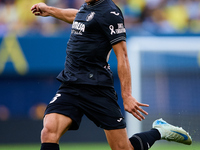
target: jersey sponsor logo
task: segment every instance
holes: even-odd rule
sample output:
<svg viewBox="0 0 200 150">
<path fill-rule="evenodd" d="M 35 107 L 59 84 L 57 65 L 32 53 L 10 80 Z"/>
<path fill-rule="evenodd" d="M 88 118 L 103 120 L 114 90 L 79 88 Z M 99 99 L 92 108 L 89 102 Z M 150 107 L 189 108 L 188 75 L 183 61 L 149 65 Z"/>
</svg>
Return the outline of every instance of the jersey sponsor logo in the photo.
<svg viewBox="0 0 200 150">
<path fill-rule="evenodd" d="M 82 35 L 83 32 L 85 32 L 85 24 L 75 21 L 74 21 L 72 25 L 72 34 L 77 34 Z"/>
<path fill-rule="evenodd" d="M 114 11 L 110 12 L 110 13 L 115 15 L 118 16 L 119 16 L 119 13 L 117 13 Z"/>
<path fill-rule="evenodd" d="M 113 25 L 110 25 L 109 28 L 111 31 L 111 35 L 116 34 L 126 33 L 126 29 L 124 27 L 123 23 L 118 23 L 118 29 L 115 29 Z"/>
<path fill-rule="evenodd" d="M 95 12 L 92 12 L 87 16 L 86 21 L 90 21 L 94 18 Z"/>
</svg>

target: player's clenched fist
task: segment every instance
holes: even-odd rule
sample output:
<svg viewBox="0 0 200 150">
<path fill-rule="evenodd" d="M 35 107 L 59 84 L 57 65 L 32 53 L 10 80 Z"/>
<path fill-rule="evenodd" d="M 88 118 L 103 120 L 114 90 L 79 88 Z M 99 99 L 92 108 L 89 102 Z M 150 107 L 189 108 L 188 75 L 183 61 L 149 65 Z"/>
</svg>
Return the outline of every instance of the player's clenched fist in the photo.
<svg viewBox="0 0 200 150">
<path fill-rule="evenodd" d="M 39 3 L 34 5 L 31 7 L 31 9 L 32 13 L 37 16 L 43 16 L 44 17 L 49 16 L 48 9 L 49 9 L 49 5 L 48 7 L 45 3 Z"/>
</svg>

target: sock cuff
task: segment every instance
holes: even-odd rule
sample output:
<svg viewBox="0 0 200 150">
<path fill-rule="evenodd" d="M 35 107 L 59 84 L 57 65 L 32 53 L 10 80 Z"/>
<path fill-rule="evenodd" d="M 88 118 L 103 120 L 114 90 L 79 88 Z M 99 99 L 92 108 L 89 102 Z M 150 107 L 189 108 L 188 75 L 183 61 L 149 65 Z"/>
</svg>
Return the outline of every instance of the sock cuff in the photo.
<svg viewBox="0 0 200 150">
<path fill-rule="evenodd" d="M 156 139 L 156 140 L 160 140 L 162 138 L 162 134 L 160 130 L 155 128 L 152 128 L 151 131 L 156 131 L 153 133 L 155 133 Z M 155 132 L 156 132 L 158 133 L 156 134 Z"/>
<path fill-rule="evenodd" d="M 129 139 L 135 150 L 147 150 L 151 148 L 151 147 L 155 142 L 156 141 L 160 139 L 160 134 L 158 130 L 156 129 L 152 129 L 148 131 L 135 134 Z"/>
<path fill-rule="evenodd" d="M 59 144 L 55 143 L 42 143 L 41 146 L 41 150 L 59 150 Z"/>
<path fill-rule="evenodd" d="M 134 135 L 129 139 L 134 148 L 134 150 L 145 150 L 143 144 L 142 140 L 139 136 L 135 135 Z"/>
<path fill-rule="evenodd" d="M 144 150 L 143 142 L 141 138 L 139 136 L 135 135 L 132 136 L 134 137 L 138 140 L 140 144 L 141 150 Z"/>
</svg>

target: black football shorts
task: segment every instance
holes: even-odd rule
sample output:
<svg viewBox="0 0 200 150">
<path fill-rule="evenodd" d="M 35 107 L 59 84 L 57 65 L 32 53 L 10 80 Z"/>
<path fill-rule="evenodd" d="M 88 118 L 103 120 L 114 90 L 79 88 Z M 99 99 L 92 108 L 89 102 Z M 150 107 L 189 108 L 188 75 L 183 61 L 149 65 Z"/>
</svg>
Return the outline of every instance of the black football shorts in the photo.
<svg viewBox="0 0 200 150">
<path fill-rule="evenodd" d="M 85 115 L 97 125 L 97 126 L 107 130 L 117 129 L 121 129 L 126 127 L 126 124 L 117 101 L 118 100 L 117 95 L 113 87 L 108 87 L 89 85 L 73 85 L 65 84 L 63 83 L 60 87 L 55 96 L 51 101 L 47 107 L 45 113 L 45 114 L 56 113 L 64 115 L 70 117 L 73 121 L 72 125 L 70 129 L 71 130 L 77 130 L 79 127 L 81 120 L 82 116 Z"/>
</svg>

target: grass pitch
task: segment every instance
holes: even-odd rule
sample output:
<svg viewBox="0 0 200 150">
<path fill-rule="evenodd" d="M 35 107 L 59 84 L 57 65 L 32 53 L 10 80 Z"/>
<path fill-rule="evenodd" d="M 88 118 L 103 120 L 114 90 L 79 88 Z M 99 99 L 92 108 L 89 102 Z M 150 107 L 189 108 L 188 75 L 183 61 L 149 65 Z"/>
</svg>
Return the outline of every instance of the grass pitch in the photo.
<svg viewBox="0 0 200 150">
<path fill-rule="evenodd" d="M 111 150 L 108 144 L 106 143 L 93 143 L 91 144 L 87 143 L 83 143 L 65 144 L 61 143 L 60 145 L 60 149 L 63 150 Z M 200 150 L 200 143 L 194 143 L 191 145 L 190 146 L 176 143 L 170 142 L 166 142 L 162 143 L 157 143 L 149 150 Z M 40 150 L 40 144 L 13 144 L 9 145 L 11 144 L 7 145 L 0 145 L 0 150 Z"/>
</svg>

